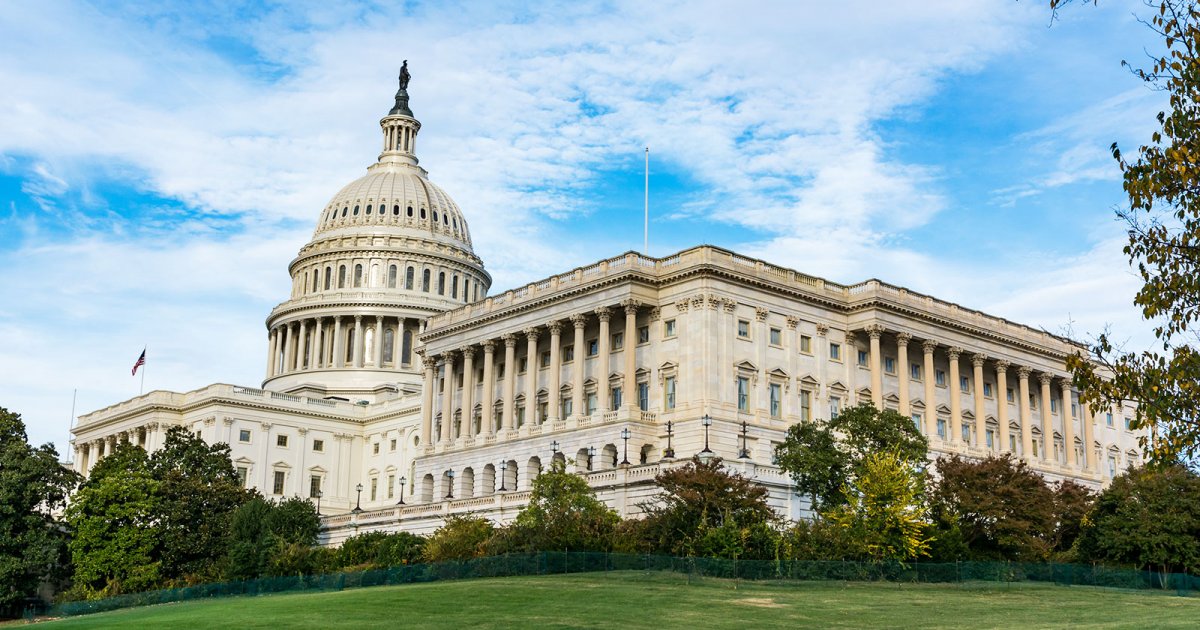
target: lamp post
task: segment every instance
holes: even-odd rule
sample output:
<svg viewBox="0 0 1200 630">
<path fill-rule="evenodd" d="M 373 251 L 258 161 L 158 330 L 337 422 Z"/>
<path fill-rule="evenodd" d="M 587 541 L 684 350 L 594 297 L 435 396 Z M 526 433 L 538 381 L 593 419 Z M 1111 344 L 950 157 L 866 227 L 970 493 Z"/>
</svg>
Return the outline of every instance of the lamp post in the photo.
<svg viewBox="0 0 1200 630">
<path fill-rule="evenodd" d="M 667 423 L 667 433 L 668 445 L 664 452 L 664 458 L 669 459 L 674 459 L 675 453 L 672 446 L 673 426 L 673 422 L 669 421 Z"/>
<path fill-rule="evenodd" d="M 596 454 L 596 450 L 594 446 L 589 446 L 587 450 L 587 455 L 588 459 L 587 462 L 587 467 L 588 471 L 593 471 L 593 459 Z"/>
<path fill-rule="evenodd" d="M 506 478 L 507 462 L 505 461 L 500 462 L 501 480 L 501 484 L 499 490 L 503 492 L 507 490 L 505 486 Z"/>
<path fill-rule="evenodd" d="M 448 493 L 445 498 L 449 499 L 453 499 L 453 485 L 455 474 L 453 469 L 449 469 L 446 473 L 449 480 L 448 487 Z"/>
<path fill-rule="evenodd" d="M 627 428 L 623 429 L 620 435 L 624 442 L 623 451 L 623 457 L 621 465 L 628 466 L 629 462 L 627 457 L 628 445 L 628 441 L 632 435 L 630 430 Z"/>
<path fill-rule="evenodd" d="M 560 446 L 558 441 L 556 440 L 551 442 L 550 447 L 551 445 L 552 454 L 556 455 L 559 451 Z"/>
<path fill-rule="evenodd" d="M 713 454 L 709 446 L 709 429 L 712 424 L 712 419 L 710 415 L 706 414 L 701 418 L 701 420 L 705 430 L 705 443 L 704 448 L 699 454 L 710 456 Z"/>
<path fill-rule="evenodd" d="M 405 487 L 407 480 L 405 476 L 401 476 L 399 480 L 400 482 L 400 499 L 397 505 L 405 505 L 404 499 L 404 495 Z"/>
<path fill-rule="evenodd" d="M 747 447 L 747 432 L 748 428 L 747 421 L 743 420 L 742 422 L 741 435 L 742 446 L 739 455 L 739 459 L 749 459 L 749 453 Z"/>
<path fill-rule="evenodd" d="M 352 513 L 357 514 L 362 512 L 361 506 L 361 495 L 363 488 L 362 484 L 360 482 L 356 487 L 357 494 L 356 503 L 356 507 L 352 511 Z"/>
<path fill-rule="evenodd" d="M 320 510 L 320 503 L 322 495 L 322 492 L 318 489 L 315 494 L 316 502 L 316 511 L 318 517 L 322 516 Z"/>
</svg>

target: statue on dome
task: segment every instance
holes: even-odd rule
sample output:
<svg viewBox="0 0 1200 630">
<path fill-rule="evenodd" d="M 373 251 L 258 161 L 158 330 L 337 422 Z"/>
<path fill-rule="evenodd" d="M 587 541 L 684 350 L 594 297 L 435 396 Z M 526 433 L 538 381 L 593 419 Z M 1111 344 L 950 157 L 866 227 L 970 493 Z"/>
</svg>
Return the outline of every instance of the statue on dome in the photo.
<svg viewBox="0 0 1200 630">
<path fill-rule="evenodd" d="M 399 88 L 402 90 L 406 90 L 411 77 L 407 67 L 407 60 L 404 60 L 400 71 L 399 80 Z"/>
</svg>

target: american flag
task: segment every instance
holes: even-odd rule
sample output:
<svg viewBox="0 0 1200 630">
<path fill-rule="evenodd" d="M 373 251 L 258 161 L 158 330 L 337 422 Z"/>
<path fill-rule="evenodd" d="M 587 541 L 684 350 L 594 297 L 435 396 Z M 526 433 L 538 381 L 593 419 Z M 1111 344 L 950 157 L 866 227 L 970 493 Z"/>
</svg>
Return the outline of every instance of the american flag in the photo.
<svg viewBox="0 0 1200 630">
<path fill-rule="evenodd" d="M 146 361 L 146 357 L 145 356 L 146 352 L 145 348 L 135 363 L 132 369 L 131 375 L 136 375 L 138 368 L 144 365 Z"/>
</svg>

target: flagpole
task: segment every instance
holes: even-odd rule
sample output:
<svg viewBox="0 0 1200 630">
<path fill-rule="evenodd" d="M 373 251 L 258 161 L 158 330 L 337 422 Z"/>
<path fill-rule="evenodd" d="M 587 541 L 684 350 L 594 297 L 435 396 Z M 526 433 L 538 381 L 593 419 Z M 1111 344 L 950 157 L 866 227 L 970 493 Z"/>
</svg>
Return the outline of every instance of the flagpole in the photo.
<svg viewBox="0 0 1200 630">
<path fill-rule="evenodd" d="M 146 371 L 146 365 L 144 361 L 141 368 L 142 373 L 140 381 L 139 392 L 140 397 L 144 392 L 144 379 Z M 143 356 L 144 356 L 146 350 L 148 346 L 144 347 Z"/>
<path fill-rule="evenodd" d="M 644 198 L 644 241 L 643 254 L 648 256 L 648 178 L 649 174 L 648 170 L 649 148 L 645 147 L 645 175 Z"/>
<path fill-rule="evenodd" d="M 71 430 L 73 427 L 75 416 L 77 393 L 77 387 L 73 391 L 73 395 L 71 413 L 68 426 L 68 439 L 66 445 L 66 454 L 68 457 L 68 463 L 73 463 L 73 450 L 70 446 L 70 440 Z"/>
</svg>

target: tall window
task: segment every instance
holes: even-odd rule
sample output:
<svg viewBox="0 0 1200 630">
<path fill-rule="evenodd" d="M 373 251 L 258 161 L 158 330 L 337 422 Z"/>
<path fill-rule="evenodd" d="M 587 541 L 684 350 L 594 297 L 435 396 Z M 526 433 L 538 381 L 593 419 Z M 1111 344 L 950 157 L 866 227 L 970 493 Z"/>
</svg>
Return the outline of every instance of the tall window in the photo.
<svg viewBox="0 0 1200 630">
<path fill-rule="evenodd" d="M 638 390 L 638 405 L 640 410 L 645 411 L 649 411 L 649 383 L 645 382 L 641 382 L 637 384 Z"/>
<path fill-rule="evenodd" d="M 378 478 L 372 478 L 370 486 L 370 501 L 377 501 Z"/>
<path fill-rule="evenodd" d="M 676 320 L 672 319 L 664 320 L 664 337 L 674 337 L 676 334 Z"/>
<path fill-rule="evenodd" d="M 807 335 L 800 335 L 800 345 L 799 350 L 803 353 L 811 353 L 812 338 Z"/>
<path fill-rule="evenodd" d="M 239 485 L 242 487 L 246 487 L 248 475 L 248 467 L 237 467 L 237 473 L 239 481 Z"/>
<path fill-rule="evenodd" d="M 918 432 L 922 432 L 922 415 L 919 413 L 913 413 L 911 417 L 913 421 L 914 425 Z"/>
<path fill-rule="evenodd" d="M 610 409 L 617 410 L 622 406 L 622 387 L 612 387 L 610 393 Z"/>
<path fill-rule="evenodd" d="M 356 264 L 354 269 L 353 287 L 361 287 L 363 278 L 363 266 L 360 264 Z"/>
<path fill-rule="evenodd" d="M 800 398 L 801 420 L 806 421 L 811 421 L 811 392 L 807 390 L 801 390 L 800 394 Z"/>
<path fill-rule="evenodd" d="M 737 320 L 737 333 L 738 337 L 743 338 L 750 338 L 750 326 L 749 321 L 745 320 Z"/>
<path fill-rule="evenodd" d="M 857 362 L 859 366 L 868 366 L 868 353 L 860 349 L 857 353 Z"/>
<path fill-rule="evenodd" d="M 598 405 L 598 398 L 596 392 L 589 392 L 586 396 L 585 401 L 586 411 L 587 415 L 593 415 L 596 413 Z"/>
<path fill-rule="evenodd" d="M 394 358 L 393 350 L 395 337 L 395 330 L 389 327 L 384 329 L 383 335 L 382 360 L 389 363 L 393 362 Z"/>
<path fill-rule="evenodd" d="M 837 343 L 832 343 L 832 341 L 829 345 L 829 353 L 830 359 L 837 361 L 841 361 L 841 345 Z"/>
<path fill-rule="evenodd" d="M 451 298 L 457 299 L 458 295 L 458 281 L 459 279 L 457 275 L 453 275 L 451 281 Z"/>
<path fill-rule="evenodd" d="M 278 495 L 282 495 L 284 491 L 285 475 L 285 471 L 274 471 L 273 488 L 273 494 Z"/>
<path fill-rule="evenodd" d="M 389 266 L 387 285 L 388 288 L 396 288 L 397 278 L 397 266 L 393 264 Z"/>
<path fill-rule="evenodd" d="M 347 363 L 353 361 L 353 353 L 355 341 L 354 336 L 354 329 L 350 327 L 346 332 L 347 341 L 346 346 L 346 353 L 344 359 Z"/>
<path fill-rule="evenodd" d="M 429 292 L 430 288 L 431 274 L 431 270 L 425 269 L 422 274 L 422 286 L 421 290 L 424 292 Z"/>
<path fill-rule="evenodd" d="M 324 290 L 330 290 L 331 286 L 332 272 L 332 268 L 327 266 L 325 270 L 324 285 Z"/>
<path fill-rule="evenodd" d="M 842 403 L 841 396 L 830 396 L 830 415 L 831 419 L 837 418 L 840 414 Z"/>
<path fill-rule="evenodd" d="M 910 375 L 912 380 L 920 381 L 922 377 L 921 374 L 921 365 L 913 362 L 910 366 Z"/>
<path fill-rule="evenodd" d="M 674 409 L 676 405 L 676 376 L 669 376 L 664 379 L 665 401 L 665 409 Z"/>
<path fill-rule="evenodd" d="M 309 498 L 317 498 L 321 491 L 321 477 L 318 475 L 311 475 L 310 479 Z"/>
<path fill-rule="evenodd" d="M 440 296 L 445 294 L 446 275 L 445 272 L 439 272 L 438 281 L 437 292 Z"/>
<path fill-rule="evenodd" d="M 737 377 L 737 392 L 738 410 L 742 412 L 749 412 L 749 379 L 746 377 Z"/>
<path fill-rule="evenodd" d="M 347 270 L 345 265 L 339 265 L 338 284 L 338 288 L 345 288 L 346 282 Z"/>
<path fill-rule="evenodd" d="M 412 331 L 408 330 L 405 330 L 402 337 L 402 353 L 401 360 L 403 364 L 411 364 L 412 340 Z"/>
<path fill-rule="evenodd" d="M 940 439 L 945 439 L 947 433 L 946 426 L 946 422 L 943 418 L 938 418 L 936 425 L 937 429 L 937 433 Z"/>
<path fill-rule="evenodd" d="M 386 487 L 388 500 L 394 497 L 395 474 L 388 476 Z"/>
<path fill-rule="evenodd" d="M 769 341 L 770 345 L 778 346 L 782 346 L 782 334 L 781 329 L 775 328 L 770 328 L 769 333 Z"/>
<path fill-rule="evenodd" d="M 777 383 L 771 383 L 769 386 L 769 394 L 770 414 L 772 418 L 777 418 L 781 417 L 782 386 Z"/>
<path fill-rule="evenodd" d="M 404 288 L 407 290 L 412 290 L 414 287 L 414 275 L 415 271 L 413 267 L 409 266 L 406 270 L 405 280 L 405 284 Z"/>
</svg>

